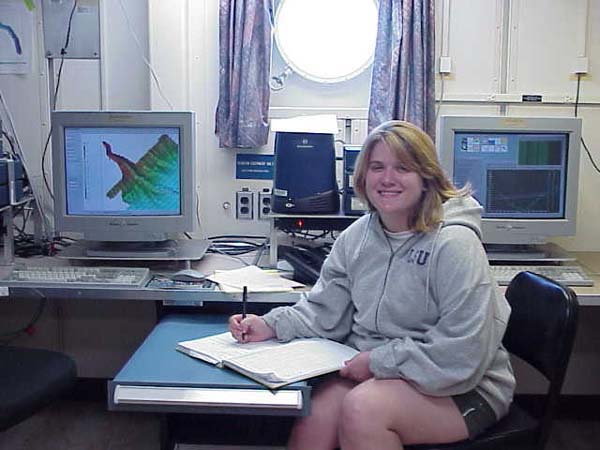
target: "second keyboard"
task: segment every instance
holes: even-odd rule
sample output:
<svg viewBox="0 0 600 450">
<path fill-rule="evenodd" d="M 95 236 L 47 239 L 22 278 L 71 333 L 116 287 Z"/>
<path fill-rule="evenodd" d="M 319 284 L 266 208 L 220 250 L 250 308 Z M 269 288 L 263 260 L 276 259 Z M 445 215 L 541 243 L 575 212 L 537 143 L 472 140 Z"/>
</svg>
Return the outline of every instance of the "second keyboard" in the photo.
<svg viewBox="0 0 600 450">
<path fill-rule="evenodd" d="M 569 286 L 593 286 L 594 282 L 590 278 L 580 266 L 547 266 L 539 265 L 535 266 L 529 265 L 520 266 L 506 265 L 492 265 L 491 270 L 499 285 L 508 285 L 513 278 L 520 272 L 524 271 L 528 271 L 537 273 Z"/>
</svg>

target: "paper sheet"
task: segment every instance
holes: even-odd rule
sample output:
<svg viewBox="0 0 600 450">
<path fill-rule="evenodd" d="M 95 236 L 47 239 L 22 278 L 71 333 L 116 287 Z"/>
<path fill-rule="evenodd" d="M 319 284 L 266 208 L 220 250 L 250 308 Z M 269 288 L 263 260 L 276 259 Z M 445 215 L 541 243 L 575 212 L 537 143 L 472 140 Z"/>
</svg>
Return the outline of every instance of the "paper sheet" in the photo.
<svg viewBox="0 0 600 450">
<path fill-rule="evenodd" d="M 226 271 L 217 271 L 213 274 L 207 277 L 211 281 L 218 283 L 222 291 L 230 293 L 239 293 L 243 291 L 243 286 L 247 286 L 248 292 L 290 292 L 296 287 L 303 287 L 304 285 L 295 281 L 284 278 L 275 273 L 271 273 L 253 265 L 242 268 Z"/>
<path fill-rule="evenodd" d="M 219 364 L 224 360 L 231 359 L 261 350 L 277 347 L 281 345 L 276 341 L 272 340 L 242 344 L 237 342 L 229 332 L 220 334 L 186 341 L 179 342 L 176 349 L 195 357 L 214 364 Z"/>
<path fill-rule="evenodd" d="M 338 130 L 337 125 L 337 117 L 333 114 L 323 114 L 319 115 L 310 115 L 281 119 L 271 119 L 271 131 L 276 132 L 301 132 L 312 133 L 337 134 Z"/>
<path fill-rule="evenodd" d="M 32 42 L 31 38 L 34 34 L 34 24 L 33 15 L 22 3 L 6 2 L 0 3 L 0 74 L 26 74 L 30 72 L 31 64 L 31 54 Z"/>
</svg>

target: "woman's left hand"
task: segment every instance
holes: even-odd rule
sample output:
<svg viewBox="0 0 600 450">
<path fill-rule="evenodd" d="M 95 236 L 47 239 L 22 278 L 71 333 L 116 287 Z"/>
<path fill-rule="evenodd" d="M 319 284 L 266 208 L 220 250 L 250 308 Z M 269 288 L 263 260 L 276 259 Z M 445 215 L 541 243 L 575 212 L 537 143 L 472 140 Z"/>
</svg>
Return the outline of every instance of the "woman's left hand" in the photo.
<svg viewBox="0 0 600 450">
<path fill-rule="evenodd" d="M 370 352 L 361 352 L 350 360 L 345 361 L 345 366 L 339 370 L 340 376 L 359 382 L 361 382 L 373 377 L 373 373 L 371 372 L 369 367 L 370 359 Z"/>
</svg>

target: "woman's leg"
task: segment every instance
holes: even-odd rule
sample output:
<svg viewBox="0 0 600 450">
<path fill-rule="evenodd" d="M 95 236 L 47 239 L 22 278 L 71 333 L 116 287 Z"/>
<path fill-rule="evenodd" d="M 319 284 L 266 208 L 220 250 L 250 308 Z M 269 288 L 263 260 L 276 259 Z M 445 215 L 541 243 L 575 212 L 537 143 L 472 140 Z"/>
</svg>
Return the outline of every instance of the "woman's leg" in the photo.
<svg viewBox="0 0 600 450">
<path fill-rule="evenodd" d="M 383 450 L 388 449 L 401 450 L 405 444 L 444 443 L 459 441 L 468 437 L 468 431 L 464 420 L 451 397 L 433 397 L 422 394 L 404 380 L 383 380 L 369 379 L 357 386 L 345 396 L 342 404 L 339 440 L 343 450 L 362 450 L 368 448 Z"/>
<path fill-rule="evenodd" d="M 288 443 L 288 450 L 332 450 L 339 446 L 338 437 L 338 430 L 342 404 L 345 396 L 356 386 L 356 382 L 335 376 L 331 376 L 316 387 L 311 397 L 311 415 L 297 419 L 294 423 Z"/>
</svg>

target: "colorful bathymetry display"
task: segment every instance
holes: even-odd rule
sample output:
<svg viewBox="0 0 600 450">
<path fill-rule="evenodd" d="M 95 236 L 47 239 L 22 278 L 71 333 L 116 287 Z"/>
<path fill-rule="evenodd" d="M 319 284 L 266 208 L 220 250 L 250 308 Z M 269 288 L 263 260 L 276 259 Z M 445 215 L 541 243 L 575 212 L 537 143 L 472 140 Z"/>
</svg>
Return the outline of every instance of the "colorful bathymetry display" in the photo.
<svg viewBox="0 0 600 450">
<path fill-rule="evenodd" d="M 1 22 L 0 23 L 0 30 L 6 31 L 6 32 L 12 40 L 15 47 L 15 50 L 18 55 L 22 55 L 22 49 L 19 38 L 11 26 L 8 25 Z"/>
<path fill-rule="evenodd" d="M 108 158 L 117 164 L 122 174 L 121 180 L 112 187 L 106 194 L 108 198 L 113 198 L 120 193 L 123 202 L 127 203 L 130 210 L 180 210 L 180 176 L 179 145 L 164 133 L 158 140 L 136 163 L 114 152 L 109 142 L 102 141 Z"/>
</svg>

